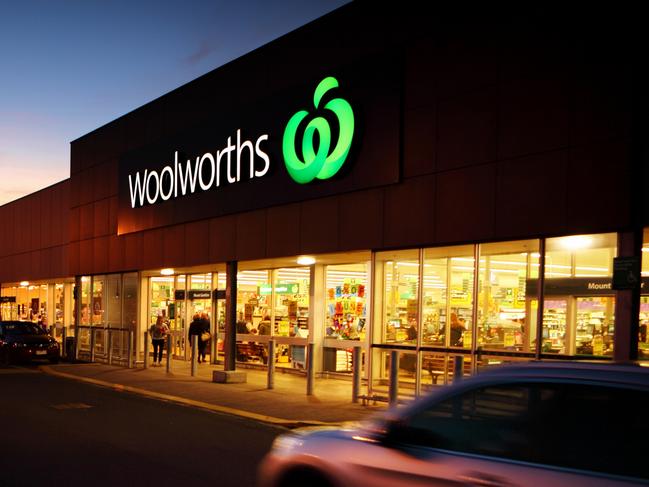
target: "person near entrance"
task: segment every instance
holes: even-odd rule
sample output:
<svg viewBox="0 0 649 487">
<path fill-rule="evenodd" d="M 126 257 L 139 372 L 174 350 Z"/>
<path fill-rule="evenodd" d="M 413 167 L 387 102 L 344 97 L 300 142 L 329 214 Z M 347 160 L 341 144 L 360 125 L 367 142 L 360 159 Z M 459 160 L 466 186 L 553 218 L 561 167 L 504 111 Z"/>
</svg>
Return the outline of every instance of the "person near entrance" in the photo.
<svg viewBox="0 0 649 487">
<path fill-rule="evenodd" d="M 153 366 L 161 365 L 166 336 L 169 334 L 169 328 L 161 314 L 157 318 L 156 323 L 151 326 L 150 330 L 154 352 L 153 357 Z"/>
<path fill-rule="evenodd" d="M 209 338 L 206 340 L 202 340 L 202 335 L 209 332 L 210 327 L 209 323 L 209 319 L 206 313 L 195 313 L 192 322 L 190 325 L 188 335 L 191 344 L 194 336 L 197 336 L 198 356 L 198 363 L 205 362 L 206 349 Z"/>
</svg>

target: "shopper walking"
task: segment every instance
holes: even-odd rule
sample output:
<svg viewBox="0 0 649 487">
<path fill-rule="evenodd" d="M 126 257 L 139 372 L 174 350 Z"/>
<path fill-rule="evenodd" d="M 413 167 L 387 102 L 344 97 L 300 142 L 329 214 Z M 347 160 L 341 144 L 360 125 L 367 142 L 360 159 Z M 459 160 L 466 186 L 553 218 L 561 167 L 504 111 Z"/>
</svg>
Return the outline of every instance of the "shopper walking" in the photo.
<svg viewBox="0 0 649 487">
<path fill-rule="evenodd" d="M 161 365 L 163 352 L 166 338 L 169 333 L 169 328 L 164 320 L 163 316 L 158 316 L 155 324 L 151 325 L 150 332 L 154 351 L 153 356 L 153 366 Z"/>
<path fill-rule="evenodd" d="M 205 351 L 209 338 L 206 340 L 202 340 L 204 332 L 209 334 L 209 319 L 203 316 L 199 313 L 195 313 L 188 332 L 190 344 L 193 343 L 193 336 L 197 336 L 198 352 L 198 364 L 205 360 Z M 193 344 L 192 348 L 193 351 Z"/>
</svg>

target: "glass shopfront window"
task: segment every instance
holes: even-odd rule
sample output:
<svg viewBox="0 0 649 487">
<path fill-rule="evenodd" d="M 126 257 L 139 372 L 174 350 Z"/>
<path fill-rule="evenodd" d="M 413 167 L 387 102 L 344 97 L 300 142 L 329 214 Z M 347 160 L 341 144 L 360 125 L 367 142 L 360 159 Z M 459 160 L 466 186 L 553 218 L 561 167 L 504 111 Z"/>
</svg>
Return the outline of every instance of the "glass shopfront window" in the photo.
<svg viewBox="0 0 649 487">
<path fill-rule="evenodd" d="M 91 312 L 92 308 L 91 301 L 91 276 L 81 276 L 81 288 L 78 292 L 80 297 L 80 318 L 77 323 L 81 326 L 90 326 L 91 322 Z"/>
<path fill-rule="evenodd" d="M 538 278 L 539 258 L 539 240 L 531 240 L 486 244 L 480 245 L 478 316 L 478 342 L 483 348 L 513 351 L 529 351 L 535 336 L 535 317 L 531 299 L 526 299 L 528 292 L 531 298 L 537 297 L 535 284 Z M 533 286 L 528 289 L 528 282 L 534 282 Z"/>
<path fill-rule="evenodd" d="M 453 247 L 424 249 L 423 291 L 422 318 L 423 323 L 422 344 L 435 346 L 471 348 L 471 341 L 474 283 L 474 245 Z"/>
<path fill-rule="evenodd" d="M 270 271 L 266 270 L 244 270 L 237 273 L 237 333 L 249 334 L 254 328 L 261 335 L 272 335 L 271 312 L 271 296 Z M 265 323 L 260 327 L 262 321 Z"/>
<path fill-rule="evenodd" d="M 94 276 L 92 279 L 92 304 L 91 321 L 93 326 L 99 326 L 104 324 L 104 313 L 105 313 L 103 296 L 104 286 L 104 276 Z"/>
<path fill-rule="evenodd" d="M 643 232 L 642 256 L 641 269 L 641 293 L 640 304 L 639 325 L 638 348 L 638 356 L 641 360 L 649 358 L 649 335 L 648 331 L 649 325 L 649 228 L 645 228 Z"/>
<path fill-rule="evenodd" d="M 59 325 L 64 325 L 65 299 L 64 284 L 60 283 L 56 283 L 54 291 L 54 304 L 55 308 L 54 313 L 54 324 Z"/>
<path fill-rule="evenodd" d="M 13 286 L 11 287 L 3 287 L 1 290 L 1 295 L 3 299 L 0 302 L 0 320 L 7 321 L 18 319 L 17 286 Z"/>
<path fill-rule="evenodd" d="M 274 294 L 275 298 L 274 311 L 275 334 L 279 336 L 294 336 L 302 338 L 308 337 L 309 298 L 310 276 L 310 267 L 296 267 L 294 268 L 281 268 L 276 270 L 274 284 Z"/>
<path fill-rule="evenodd" d="M 615 295 L 611 285 L 613 260 L 617 251 L 617 234 L 608 234 L 580 235 L 546 239 L 546 254 L 542 343 L 542 352 L 572 355 L 610 356 L 613 352 L 614 319 Z"/>
<path fill-rule="evenodd" d="M 367 297 L 368 283 L 366 262 L 356 264 L 330 265 L 326 267 L 326 298 L 325 337 L 330 338 L 335 338 L 343 340 L 364 340 L 367 330 Z"/>
<path fill-rule="evenodd" d="M 174 276 L 150 277 L 150 304 L 149 321 L 147 329 L 156 322 L 158 316 L 162 316 L 166 320 L 168 319 L 170 305 L 173 309 L 174 295 Z"/>
<path fill-rule="evenodd" d="M 248 337 L 239 337 L 237 348 L 237 360 L 244 362 L 266 363 L 268 354 L 266 348 L 267 338 L 256 341 L 251 335 L 262 337 L 274 336 L 287 339 L 306 338 L 308 334 L 310 275 L 310 267 L 291 267 L 271 270 L 242 270 L 237 275 L 237 335 L 248 335 Z M 276 366 L 299 368 L 305 368 L 305 346 L 290 340 L 284 343 L 280 339 L 276 352 Z"/>
<path fill-rule="evenodd" d="M 419 262 L 419 249 L 390 252 L 376 253 L 376 280 L 380 285 L 377 291 L 377 301 L 381 303 L 379 315 L 380 319 L 381 341 L 385 343 L 398 343 L 415 345 L 417 341 L 418 329 Z"/>
</svg>

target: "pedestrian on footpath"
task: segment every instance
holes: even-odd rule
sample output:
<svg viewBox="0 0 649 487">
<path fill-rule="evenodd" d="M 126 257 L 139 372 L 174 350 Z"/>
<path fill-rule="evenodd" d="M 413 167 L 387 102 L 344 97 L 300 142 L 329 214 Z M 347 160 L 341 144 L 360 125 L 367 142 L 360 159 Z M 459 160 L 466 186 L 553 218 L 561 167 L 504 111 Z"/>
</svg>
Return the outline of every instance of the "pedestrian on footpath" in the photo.
<svg viewBox="0 0 649 487">
<path fill-rule="evenodd" d="M 151 326 L 150 330 L 154 352 L 153 357 L 153 366 L 156 366 L 156 363 L 161 366 L 163 352 L 166 338 L 169 333 L 169 328 L 161 315 L 157 317 L 156 323 Z"/>
<path fill-rule="evenodd" d="M 190 325 L 188 335 L 189 333 L 189 340 L 192 345 L 192 336 L 197 336 L 198 354 L 198 364 L 205 360 L 205 351 L 209 337 L 204 341 L 201 336 L 205 333 L 209 333 L 209 320 L 203 317 L 200 313 L 195 313 L 192 322 Z"/>
</svg>

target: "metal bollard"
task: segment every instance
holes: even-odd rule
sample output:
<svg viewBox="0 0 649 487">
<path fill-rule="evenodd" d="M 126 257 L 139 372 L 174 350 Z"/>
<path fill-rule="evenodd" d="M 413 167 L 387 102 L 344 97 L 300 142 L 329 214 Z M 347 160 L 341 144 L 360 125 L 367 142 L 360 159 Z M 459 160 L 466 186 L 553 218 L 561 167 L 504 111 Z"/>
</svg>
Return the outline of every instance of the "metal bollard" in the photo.
<svg viewBox="0 0 649 487">
<path fill-rule="evenodd" d="M 107 329 L 108 339 L 108 364 L 112 366 L 113 346 L 113 334 L 111 329 Z"/>
<path fill-rule="evenodd" d="M 75 327 L 77 326 L 75 325 L 74 349 L 73 354 L 74 352 L 74 360 L 78 362 L 79 354 L 79 341 L 80 329 Z"/>
<path fill-rule="evenodd" d="M 62 331 L 62 345 L 60 351 L 60 355 L 63 357 L 68 358 L 67 341 L 67 335 L 66 328 L 67 327 L 63 326 Z"/>
<path fill-rule="evenodd" d="M 127 346 L 128 360 L 128 369 L 133 368 L 133 359 L 134 337 L 134 332 L 129 330 L 128 335 L 128 342 Z"/>
<path fill-rule="evenodd" d="M 173 338 L 171 335 L 167 337 L 166 346 L 167 344 L 166 371 L 168 373 L 172 372 L 171 371 L 172 350 L 173 344 Z"/>
<path fill-rule="evenodd" d="M 148 369 L 149 363 L 149 332 L 145 330 L 144 335 L 144 356 L 143 365 L 144 369 Z M 154 357 L 154 364 L 155 362 L 155 355 Z"/>
<path fill-rule="evenodd" d="M 390 352 L 390 372 L 389 395 L 389 403 L 391 407 L 396 406 L 398 401 L 398 381 L 399 359 L 399 351 L 394 350 Z"/>
<path fill-rule="evenodd" d="M 310 342 L 307 346 L 307 358 L 306 356 L 307 361 L 306 365 L 307 367 L 307 388 L 306 395 L 313 395 L 314 383 L 314 360 L 313 362 L 314 344 Z"/>
<path fill-rule="evenodd" d="M 462 379 L 463 373 L 463 365 L 464 357 L 460 355 L 461 356 L 455 356 L 454 359 L 454 365 L 453 382 L 458 381 Z"/>
<path fill-rule="evenodd" d="M 352 352 L 352 379 L 353 377 L 352 386 L 352 403 L 358 403 L 360 394 L 360 390 L 361 374 L 362 365 L 361 361 L 362 353 L 361 347 L 355 346 Z"/>
<path fill-rule="evenodd" d="M 275 340 L 271 339 L 268 342 L 268 356 L 267 363 L 268 367 L 267 388 L 270 389 L 274 389 L 275 360 Z"/>
<path fill-rule="evenodd" d="M 191 375 L 192 377 L 196 375 L 197 370 L 198 348 L 198 335 L 192 335 L 191 338 L 192 355 L 191 356 Z"/>
<path fill-rule="evenodd" d="M 95 359 L 95 329 L 91 328 L 90 329 L 90 361 L 94 363 Z"/>
</svg>

